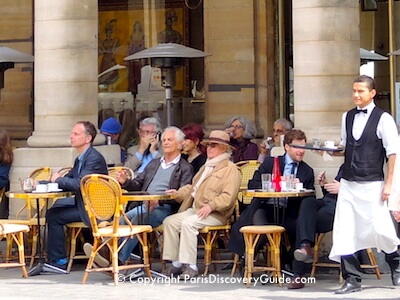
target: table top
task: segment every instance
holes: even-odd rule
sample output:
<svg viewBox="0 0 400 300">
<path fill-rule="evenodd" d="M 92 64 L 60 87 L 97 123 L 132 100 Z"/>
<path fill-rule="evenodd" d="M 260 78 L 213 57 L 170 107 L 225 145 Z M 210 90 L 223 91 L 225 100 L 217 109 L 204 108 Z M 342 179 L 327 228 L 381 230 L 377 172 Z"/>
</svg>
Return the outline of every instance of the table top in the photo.
<svg viewBox="0 0 400 300">
<path fill-rule="evenodd" d="M 129 192 L 123 192 L 122 195 L 122 200 L 123 202 L 134 201 L 143 201 L 162 200 L 172 200 L 176 198 L 178 196 L 175 194 L 164 194 L 166 193 L 158 194 L 141 194 Z"/>
<path fill-rule="evenodd" d="M 312 196 L 316 193 L 315 192 L 314 190 L 289 191 L 275 192 L 263 190 L 246 190 L 245 192 L 245 196 L 250 197 L 271 198 L 278 198 L 297 197 L 301 197 Z"/>
<path fill-rule="evenodd" d="M 10 191 L 5 194 L 10 198 L 30 199 L 45 198 L 63 198 L 73 196 L 74 194 L 73 192 L 69 191 L 50 192 L 36 193 L 20 191 Z"/>
</svg>

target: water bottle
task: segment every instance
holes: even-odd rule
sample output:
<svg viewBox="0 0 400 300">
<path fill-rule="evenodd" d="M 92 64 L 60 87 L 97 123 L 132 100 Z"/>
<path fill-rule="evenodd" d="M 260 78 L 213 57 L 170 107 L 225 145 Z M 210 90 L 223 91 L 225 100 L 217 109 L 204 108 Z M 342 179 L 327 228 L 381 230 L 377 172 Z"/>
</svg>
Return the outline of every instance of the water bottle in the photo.
<svg viewBox="0 0 400 300">
<path fill-rule="evenodd" d="M 281 180 L 280 165 L 279 161 L 279 157 L 274 157 L 274 160 L 272 174 L 272 185 L 276 192 L 280 192 L 281 190 L 281 183 L 280 185 Z"/>
</svg>

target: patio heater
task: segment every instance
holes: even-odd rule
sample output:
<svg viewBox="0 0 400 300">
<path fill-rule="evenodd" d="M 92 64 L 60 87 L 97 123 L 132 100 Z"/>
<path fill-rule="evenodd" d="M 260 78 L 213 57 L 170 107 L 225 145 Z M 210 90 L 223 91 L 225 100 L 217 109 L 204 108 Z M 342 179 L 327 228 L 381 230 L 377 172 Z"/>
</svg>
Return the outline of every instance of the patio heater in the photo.
<svg viewBox="0 0 400 300">
<path fill-rule="evenodd" d="M 361 65 L 366 64 L 369 62 L 381 61 L 385 61 L 388 60 L 388 57 L 381 55 L 377 53 L 371 52 L 363 48 L 360 48 L 360 63 Z"/>
<path fill-rule="evenodd" d="M 4 85 L 4 73 L 7 69 L 12 68 L 14 68 L 14 64 L 17 63 L 29 63 L 34 62 L 34 57 L 32 56 L 5 46 L 0 46 L 0 92 Z"/>
<path fill-rule="evenodd" d="M 162 79 L 162 85 L 165 89 L 165 93 L 167 112 L 167 126 L 172 125 L 172 107 L 173 89 L 175 85 L 176 70 L 180 68 L 184 63 L 184 59 L 205 57 L 211 55 L 202 51 L 179 44 L 173 43 L 162 43 L 153 47 L 138 52 L 124 58 L 125 61 L 146 59 L 150 59 L 150 63 L 152 67 L 157 67 L 161 69 Z"/>
</svg>

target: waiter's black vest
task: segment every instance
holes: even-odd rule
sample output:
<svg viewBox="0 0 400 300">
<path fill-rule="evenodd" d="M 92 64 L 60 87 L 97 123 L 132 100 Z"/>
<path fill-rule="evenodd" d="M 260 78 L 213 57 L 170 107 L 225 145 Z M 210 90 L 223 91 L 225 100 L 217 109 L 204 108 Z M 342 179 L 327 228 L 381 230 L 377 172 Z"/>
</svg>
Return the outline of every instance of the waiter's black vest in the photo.
<svg viewBox="0 0 400 300">
<path fill-rule="evenodd" d="M 352 130 L 355 116 L 357 112 L 356 107 L 348 112 L 346 118 L 346 131 L 347 137 L 345 153 L 345 159 L 343 171 L 343 178 L 350 181 L 382 181 L 384 178 L 383 169 L 383 165 L 385 157 L 385 150 L 382 143 L 382 140 L 377 137 L 376 131 L 379 120 L 384 111 L 376 106 L 372 112 L 367 122 L 363 132 L 359 140 L 355 140 L 352 134 Z"/>
</svg>

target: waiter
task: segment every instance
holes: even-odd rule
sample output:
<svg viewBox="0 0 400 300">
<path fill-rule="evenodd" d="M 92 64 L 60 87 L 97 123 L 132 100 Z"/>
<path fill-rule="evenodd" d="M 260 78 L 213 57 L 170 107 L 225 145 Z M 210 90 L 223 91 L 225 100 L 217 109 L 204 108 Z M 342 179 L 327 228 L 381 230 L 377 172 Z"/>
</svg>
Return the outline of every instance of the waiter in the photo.
<svg viewBox="0 0 400 300">
<path fill-rule="evenodd" d="M 340 184 L 333 229 L 333 244 L 329 258 L 341 263 L 342 273 L 345 283 L 341 288 L 335 291 L 336 294 L 344 294 L 361 290 L 361 274 L 360 263 L 355 254 L 358 250 L 375 247 L 385 252 L 385 258 L 391 269 L 393 285 L 400 285 L 400 272 L 397 248 L 400 243 L 386 205 L 390 193 L 398 142 L 398 134 L 395 122 L 391 115 L 378 108 L 373 101 L 376 92 L 374 79 L 368 76 L 363 75 L 356 78 L 353 83 L 353 100 L 356 107 L 343 114 L 342 119 L 341 140 L 341 146 L 345 147 L 344 156 L 343 176 Z M 386 158 L 388 168 L 386 181 L 384 180 L 383 165 Z"/>
</svg>

